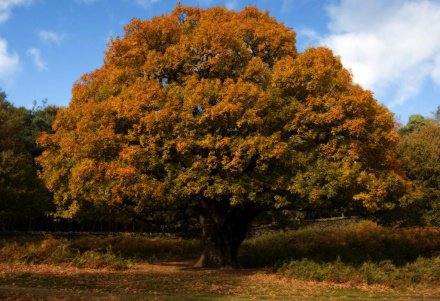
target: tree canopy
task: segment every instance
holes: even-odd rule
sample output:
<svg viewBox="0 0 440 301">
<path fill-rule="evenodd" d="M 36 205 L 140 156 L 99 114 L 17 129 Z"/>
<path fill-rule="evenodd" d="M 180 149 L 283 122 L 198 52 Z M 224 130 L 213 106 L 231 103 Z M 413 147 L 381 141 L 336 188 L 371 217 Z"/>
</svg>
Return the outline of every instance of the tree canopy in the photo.
<svg viewBox="0 0 440 301">
<path fill-rule="evenodd" d="M 440 120 L 434 119 L 424 119 L 424 122 L 407 134 L 403 135 L 400 147 L 403 163 L 407 177 L 415 182 L 421 189 L 423 193 L 423 201 L 416 203 L 411 213 L 419 224 L 421 222 L 426 225 L 431 225 L 440 226 Z"/>
<path fill-rule="evenodd" d="M 40 155 L 42 150 L 35 143 L 36 138 L 41 131 L 49 131 L 51 123 L 55 116 L 56 110 L 54 107 L 35 108 L 32 112 L 24 108 L 17 108 L 7 101 L 5 92 L 0 92 L 0 227 L 17 222 L 40 216 L 46 213 L 50 207 L 50 200 L 48 191 L 45 189 L 43 183 L 37 178 L 37 170 L 33 158 L 38 155 Z"/>
<path fill-rule="evenodd" d="M 42 178 L 51 191 L 62 216 L 72 216 L 88 204 L 107 204 L 138 216 L 147 215 L 159 208 L 188 208 L 199 217 L 203 230 L 204 252 L 198 264 L 206 266 L 234 265 L 239 245 L 246 235 L 247 224 L 260 212 L 271 209 L 321 210 L 340 208 L 348 212 L 366 213 L 379 211 L 410 203 L 414 189 L 404 178 L 397 155 L 399 136 L 395 130 L 392 114 L 375 100 L 370 92 L 353 83 L 350 74 L 328 48 L 312 48 L 298 54 L 295 44 L 295 33 L 267 13 L 250 6 L 238 13 L 221 7 L 206 9 L 179 6 L 170 14 L 143 21 L 134 18 L 125 28 L 124 36 L 110 42 L 102 67 L 81 77 L 74 85 L 72 99 L 68 107 L 59 111 L 53 126 L 54 133 L 45 134 L 39 141 L 45 149 L 38 162 L 43 166 Z"/>
<path fill-rule="evenodd" d="M 407 124 L 399 129 L 399 132 L 403 135 L 410 133 L 422 126 L 425 123 L 426 119 L 423 115 L 418 114 L 414 114 L 410 116 Z"/>
</svg>

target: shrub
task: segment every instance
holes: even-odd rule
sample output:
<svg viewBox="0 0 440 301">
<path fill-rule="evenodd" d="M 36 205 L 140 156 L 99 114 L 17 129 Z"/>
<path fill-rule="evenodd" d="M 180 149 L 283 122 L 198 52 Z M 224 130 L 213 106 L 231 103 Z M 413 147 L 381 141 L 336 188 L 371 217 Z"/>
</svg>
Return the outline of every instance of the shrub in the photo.
<svg viewBox="0 0 440 301">
<path fill-rule="evenodd" d="M 309 259 L 304 259 L 300 261 L 292 261 L 283 265 L 276 271 L 280 274 L 291 277 L 296 278 L 307 280 L 326 281 L 330 281 L 339 283 L 348 282 L 354 277 L 355 271 L 351 266 L 347 266 L 339 260 L 329 263 L 320 263 L 308 260 Z"/>
<path fill-rule="evenodd" d="M 277 263 L 293 260 L 299 260 L 306 258 L 320 262 L 330 262 L 335 261 L 339 258 L 343 263 L 361 264 L 368 261 L 375 262 L 389 260 L 398 265 L 415 260 L 419 257 L 431 257 L 439 254 L 440 246 L 440 228 L 389 228 L 380 226 L 370 221 L 363 221 L 345 226 L 322 229 L 309 229 L 265 235 L 248 240 L 244 243 L 240 255 L 241 263 L 245 266 L 273 266 Z"/>
<path fill-rule="evenodd" d="M 119 270 L 125 269 L 129 266 L 129 262 L 116 255 L 110 250 L 104 254 L 96 251 L 90 250 L 76 256 L 72 261 L 72 264 L 78 267 L 95 268 L 109 268 Z"/>
<path fill-rule="evenodd" d="M 71 264 L 76 266 L 93 268 L 106 267 L 118 269 L 126 267 L 133 260 L 140 259 L 150 261 L 169 259 L 181 259 L 194 258 L 200 251 L 200 245 L 198 241 L 192 240 L 186 240 L 178 238 L 148 237 L 136 235 L 120 234 L 122 235 L 111 235 L 103 237 L 99 237 L 88 235 L 70 239 L 64 238 L 56 238 L 51 236 L 35 237 L 19 237 L 0 241 L 0 262 L 40 264 L 40 263 L 55 264 Z"/>
<path fill-rule="evenodd" d="M 195 240 L 187 240 L 179 238 L 149 237 L 126 234 L 119 235 L 111 235 L 104 237 L 85 236 L 72 240 L 72 246 L 82 251 L 83 252 L 89 250 L 103 250 L 110 248 L 115 252 L 126 258 L 136 259 L 146 259 L 151 260 L 152 258 L 161 259 L 181 259 L 192 258 L 198 255 L 200 251 L 200 243 Z"/>
<path fill-rule="evenodd" d="M 67 240 L 65 239 L 56 239 L 52 237 L 48 237 L 40 240 L 31 240 L 28 242 L 23 242 L 19 240 L 14 241 L 10 241 L 7 243 L 3 242 L 0 251 L 0 261 L 5 262 L 10 262 L 39 263 L 59 263 L 68 261 L 76 255 L 77 251 L 71 248 Z"/>
<path fill-rule="evenodd" d="M 317 262 L 306 259 L 290 261 L 282 265 L 276 272 L 281 275 L 305 280 L 326 281 L 341 283 L 349 282 L 354 283 L 380 284 L 393 287 L 398 286 L 413 286 L 421 284 L 430 285 L 436 285 L 440 284 L 440 256 L 428 259 L 426 258 L 419 258 L 415 261 L 401 266 L 397 266 L 388 260 L 377 263 L 370 262 L 366 262 L 358 266 L 355 265 L 345 264 L 339 260 L 332 262 Z"/>
<path fill-rule="evenodd" d="M 61 264 L 72 265 L 80 267 L 99 268 L 108 267 L 106 268 L 122 269 L 127 267 L 129 262 L 116 254 L 109 248 L 102 250 L 90 250 L 82 252 L 77 248 L 73 246 L 69 240 L 65 239 L 58 239 L 51 237 L 38 240 L 32 240 L 28 242 L 23 242 L 19 240 L 7 243 L 3 243 L 0 252 L 0 261 L 10 263 L 47 264 Z"/>
</svg>

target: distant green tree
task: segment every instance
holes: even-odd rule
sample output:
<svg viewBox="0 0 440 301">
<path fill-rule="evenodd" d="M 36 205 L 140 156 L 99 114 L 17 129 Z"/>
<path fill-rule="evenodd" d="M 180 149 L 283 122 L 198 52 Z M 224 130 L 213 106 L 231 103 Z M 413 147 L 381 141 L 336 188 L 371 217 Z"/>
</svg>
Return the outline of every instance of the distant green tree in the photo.
<svg viewBox="0 0 440 301">
<path fill-rule="evenodd" d="M 434 119 L 438 120 L 439 122 L 440 120 L 440 104 L 437 108 L 437 109 L 434 113 Z"/>
<path fill-rule="evenodd" d="M 34 218 L 42 215 L 49 210 L 51 204 L 49 194 L 42 183 L 37 176 L 37 169 L 35 164 L 33 158 L 41 153 L 42 149 L 36 146 L 35 142 L 36 138 L 42 130 L 48 131 L 55 115 L 56 109 L 53 107 L 42 107 L 31 111 L 24 108 L 17 108 L 7 101 L 6 95 L 2 90 L 0 93 L 0 227 L 12 226 L 15 222 L 20 222 Z"/>
<path fill-rule="evenodd" d="M 414 129 L 403 136 L 400 145 L 400 149 L 403 163 L 407 177 L 412 180 L 419 186 L 423 193 L 423 200 L 419 202 L 408 212 L 411 219 L 416 222 L 420 222 L 427 225 L 433 225 L 440 226 L 440 124 L 439 119 L 426 119 Z"/>
<path fill-rule="evenodd" d="M 48 133 L 52 133 L 52 124 L 56 116 L 57 112 L 59 108 L 55 106 L 51 105 L 47 105 L 47 99 L 43 100 L 41 106 L 35 101 L 32 109 L 27 113 L 29 113 L 27 129 L 28 129 L 28 135 L 27 140 L 29 149 L 34 158 L 42 154 L 43 148 L 36 143 L 36 141 L 42 132 Z"/>
<path fill-rule="evenodd" d="M 409 117 L 409 120 L 407 124 L 399 129 L 399 131 L 401 134 L 405 134 L 410 133 L 421 126 L 422 125 L 423 125 L 426 120 L 425 117 L 419 114 L 414 114 Z"/>
</svg>

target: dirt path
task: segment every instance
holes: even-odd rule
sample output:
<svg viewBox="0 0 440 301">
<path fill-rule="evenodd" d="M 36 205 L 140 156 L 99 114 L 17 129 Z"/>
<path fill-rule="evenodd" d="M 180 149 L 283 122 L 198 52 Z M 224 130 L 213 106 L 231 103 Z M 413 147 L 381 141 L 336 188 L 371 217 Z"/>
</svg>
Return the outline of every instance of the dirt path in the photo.
<svg viewBox="0 0 440 301">
<path fill-rule="evenodd" d="M 264 269 L 219 270 L 191 268 L 191 262 L 163 262 L 155 264 L 137 264 L 124 271 L 114 271 L 43 265 L 8 265 L 0 264 L 0 299 L 5 300 L 308 300 L 383 299 L 400 299 L 405 300 L 425 298 L 435 300 L 440 297 L 440 289 L 436 291 L 430 290 L 402 291 L 376 286 L 353 287 L 349 285 L 341 285 L 294 280 L 280 277 Z"/>
</svg>

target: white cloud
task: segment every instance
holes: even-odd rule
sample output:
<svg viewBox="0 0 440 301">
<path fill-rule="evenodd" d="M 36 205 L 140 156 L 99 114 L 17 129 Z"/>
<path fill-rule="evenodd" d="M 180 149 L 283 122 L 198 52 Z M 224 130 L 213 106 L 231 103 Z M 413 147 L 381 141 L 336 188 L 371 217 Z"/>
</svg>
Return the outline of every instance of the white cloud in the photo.
<svg viewBox="0 0 440 301">
<path fill-rule="evenodd" d="M 8 82 L 11 80 L 11 76 L 12 76 L 19 70 L 20 64 L 20 60 L 18 55 L 14 53 L 12 54 L 8 52 L 7 45 L 7 41 L 3 39 L 0 38 L 0 80 L 4 82 Z"/>
<path fill-rule="evenodd" d="M 150 8 L 152 4 L 156 3 L 162 0 L 134 0 L 135 4 L 136 4 L 146 9 Z"/>
<path fill-rule="evenodd" d="M 59 33 L 52 31 L 46 30 L 42 30 L 38 32 L 37 31 L 37 35 L 40 39 L 42 41 L 49 44 L 60 44 L 62 40 L 63 40 L 65 35 L 63 33 Z"/>
<path fill-rule="evenodd" d="M 397 105 L 418 94 L 424 82 L 430 79 L 440 86 L 440 2 L 427 0 L 371 0 L 367 1 L 347 0 L 341 0 L 341 2 L 328 7 L 330 34 L 321 40 L 321 43 L 331 48 L 341 59 L 345 66 L 352 70 L 354 81 L 379 94 L 384 93 L 391 88 L 397 89 L 389 106 Z"/>
<path fill-rule="evenodd" d="M 47 64 L 42 58 L 40 50 L 37 48 L 29 48 L 27 52 L 30 57 L 31 55 L 34 64 L 38 70 L 42 71 L 47 69 Z"/>
<path fill-rule="evenodd" d="M 0 23 L 2 23 L 7 20 L 10 16 L 11 12 L 11 9 L 15 6 L 22 6 L 29 5 L 34 1 L 32 0 L 0 0 Z"/>
</svg>

